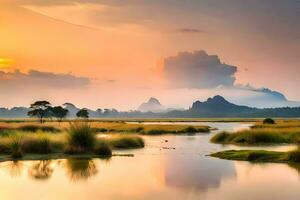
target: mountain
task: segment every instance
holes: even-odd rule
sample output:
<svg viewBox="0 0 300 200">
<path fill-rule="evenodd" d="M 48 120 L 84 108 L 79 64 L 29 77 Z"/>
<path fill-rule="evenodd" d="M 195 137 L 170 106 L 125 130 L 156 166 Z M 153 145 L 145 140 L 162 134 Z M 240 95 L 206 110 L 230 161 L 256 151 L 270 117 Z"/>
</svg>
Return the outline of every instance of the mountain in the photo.
<svg viewBox="0 0 300 200">
<path fill-rule="evenodd" d="M 200 117 L 207 118 L 213 117 L 217 118 L 236 117 L 236 118 L 241 117 L 254 117 L 252 118 L 259 117 L 300 117 L 300 107 L 296 107 L 292 108 L 288 107 L 274 108 L 263 108 L 265 109 L 238 105 L 229 102 L 221 96 L 217 95 L 215 97 L 207 99 L 207 101 L 203 102 L 198 101 L 194 102 L 191 108 L 185 111 L 172 111 L 167 113 L 164 117 L 176 117 L 174 118 L 183 117 L 190 118 L 197 117 L 202 118 Z"/>
<path fill-rule="evenodd" d="M 207 117 L 214 116 L 222 116 L 227 117 L 225 116 L 239 115 L 243 115 L 247 113 L 255 111 L 257 109 L 245 106 L 242 106 L 236 105 L 227 101 L 226 99 L 221 96 L 217 95 L 217 96 L 208 99 L 207 101 L 203 102 L 198 101 L 194 102 L 191 108 L 190 107 L 190 112 L 200 114 Z"/>
<path fill-rule="evenodd" d="M 110 117 L 123 118 L 260 118 L 273 117 L 292 118 L 300 117 L 300 107 L 292 107 L 270 108 L 257 108 L 239 105 L 227 101 L 224 97 L 218 95 L 208 99 L 204 102 L 198 101 L 194 102 L 190 108 L 186 110 L 173 110 L 171 111 L 163 107 L 158 100 L 154 98 L 150 98 L 148 102 L 144 103 L 139 107 L 140 111 L 132 111 L 124 112 L 120 112 L 115 109 L 98 109 L 95 111 L 87 108 L 90 118 L 106 118 Z M 29 109 L 24 107 L 15 107 L 11 109 L 4 108 L 0 108 L 0 118 L 24 118 L 28 117 L 27 113 Z M 76 114 L 80 109 L 73 104 L 69 103 L 65 103 L 63 107 L 69 110 L 67 118 L 76 118 Z"/>
<path fill-rule="evenodd" d="M 151 97 L 148 101 L 148 102 L 143 103 L 138 107 L 138 111 L 145 112 L 164 112 L 165 110 L 164 106 L 162 106 L 158 99 Z"/>
<path fill-rule="evenodd" d="M 28 117 L 27 114 L 29 110 L 28 108 L 24 107 L 14 107 L 10 109 L 6 108 L 0 108 L 0 117 L 3 118 L 24 118 Z"/>
</svg>

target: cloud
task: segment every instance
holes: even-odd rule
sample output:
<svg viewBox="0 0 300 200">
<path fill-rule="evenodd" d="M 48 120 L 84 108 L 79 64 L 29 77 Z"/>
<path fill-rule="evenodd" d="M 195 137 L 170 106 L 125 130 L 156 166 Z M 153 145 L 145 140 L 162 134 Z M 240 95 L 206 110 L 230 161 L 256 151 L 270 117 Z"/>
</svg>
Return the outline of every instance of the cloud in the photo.
<svg viewBox="0 0 300 200">
<path fill-rule="evenodd" d="M 27 88 L 28 90 L 33 89 L 58 89 L 56 90 L 71 89 L 82 88 L 88 86 L 90 83 L 90 79 L 85 77 L 78 77 L 71 74 L 60 74 L 49 72 L 43 72 L 39 71 L 31 70 L 27 73 L 23 73 L 18 70 L 12 72 L 6 72 L 0 71 L 0 91 L 5 91 L 9 90 L 16 91 L 21 88 Z"/>
<path fill-rule="evenodd" d="M 205 31 L 199 29 L 189 28 L 181 28 L 176 30 L 178 31 L 176 32 L 185 33 L 205 33 Z"/>
<path fill-rule="evenodd" d="M 220 59 L 215 55 L 209 55 L 204 51 L 195 51 L 193 52 L 182 52 L 175 56 L 165 58 L 164 61 L 163 72 L 165 77 L 172 87 L 177 88 L 215 88 L 219 86 L 233 86 L 235 81 L 235 74 L 237 71 L 237 67 L 221 63 Z"/>
<path fill-rule="evenodd" d="M 234 88 L 242 90 L 246 90 L 258 93 L 264 95 L 273 99 L 274 100 L 281 101 L 285 101 L 289 100 L 285 97 L 285 95 L 277 91 L 272 90 L 268 88 L 256 88 L 250 85 L 251 84 L 243 85 L 238 84 L 234 86 L 236 87 Z"/>
</svg>

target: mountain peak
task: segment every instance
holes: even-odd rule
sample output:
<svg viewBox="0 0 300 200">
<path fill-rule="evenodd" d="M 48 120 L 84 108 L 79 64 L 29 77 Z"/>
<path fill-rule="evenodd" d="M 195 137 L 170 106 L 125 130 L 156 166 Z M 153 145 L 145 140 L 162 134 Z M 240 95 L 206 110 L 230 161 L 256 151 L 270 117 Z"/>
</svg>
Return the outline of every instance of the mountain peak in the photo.
<svg viewBox="0 0 300 200">
<path fill-rule="evenodd" d="M 151 97 L 148 101 L 147 103 L 150 104 L 157 105 L 161 105 L 161 104 L 158 99 L 157 99 L 153 97 Z"/>
<path fill-rule="evenodd" d="M 225 98 L 219 95 L 214 96 L 213 98 L 209 98 L 207 99 L 207 103 L 218 103 L 216 104 L 224 103 L 229 103 Z"/>
<path fill-rule="evenodd" d="M 143 103 L 139 106 L 138 110 L 144 112 L 150 112 L 148 111 L 155 112 L 160 112 L 165 109 L 164 108 L 159 101 L 159 100 L 153 97 L 151 97 L 147 102 Z"/>
<path fill-rule="evenodd" d="M 229 110 L 233 110 L 237 109 L 238 106 L 229 102 L 223 97 L 219 95 L 216 95 L 216 96 L 206 99 L 208 100 L 204 102 L 200 102 L 198 101 L 194 102 L 191 109 L 194 110 L 205 110 L 209 112 L 224 112 Z"/>
</svg>

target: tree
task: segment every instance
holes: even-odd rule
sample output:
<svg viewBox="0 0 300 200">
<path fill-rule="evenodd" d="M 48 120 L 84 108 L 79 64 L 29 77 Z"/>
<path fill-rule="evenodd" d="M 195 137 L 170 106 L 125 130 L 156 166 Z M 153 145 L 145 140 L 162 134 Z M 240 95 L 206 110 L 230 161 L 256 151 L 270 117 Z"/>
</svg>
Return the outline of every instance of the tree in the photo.
<svg viewBox="0 0 300 200">
<path fill-rule="evenodd" d="M 89 118 L 89 113 L 87 109 L 83 109 L 79 110 L 76 114 L 77 117 L 80 118 Z"/>
<path fill-rule="evenodd" d="M 31 103 L 30 110 L 27 114 L 31 117 L 35 117 L 39 118 L 41 123 L 43 123 L 43 119 L 49 114 L 51 108 L 51 104 L 47 101 L 36 101 L 36 102 L 32 104 Z"/>
<path fill-rule="evenodd" d="M 56 107 L 51 108 L 51 112 L 53 117 L 57 118 L 60 123 L 64 117 L 65 118 L 67 115 L 69 111 L 66 109 L 60 106 L 56 106 Z"/>
</svg>

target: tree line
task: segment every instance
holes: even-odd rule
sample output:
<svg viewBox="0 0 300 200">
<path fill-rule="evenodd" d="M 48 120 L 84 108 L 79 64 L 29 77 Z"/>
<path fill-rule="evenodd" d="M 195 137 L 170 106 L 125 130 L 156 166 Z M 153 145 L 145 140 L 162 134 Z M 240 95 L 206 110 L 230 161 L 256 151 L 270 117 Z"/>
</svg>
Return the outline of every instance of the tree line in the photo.
<svg viewBox="0 0 300 200">
<path fill-rule="evenodd" d="M 37 101 L 30 105 L 30 111 L 28 111 L 27 115 L 31 117 L 35 117 L 39 118 L 40 123 L 43 123 L 45 118 L 53 118 L 51 117 L 57 118 L 57 119 L 60 123 L 67 115 L 69 111 L 61 106 L 56 106 L 52 107 L 50 102 L 46 101 Z M 77 117 L 80 118 L 89 118 L 89 114 L 87 110 L 85 109 L 80 109 L 76 114 Z"/>
</svg>

